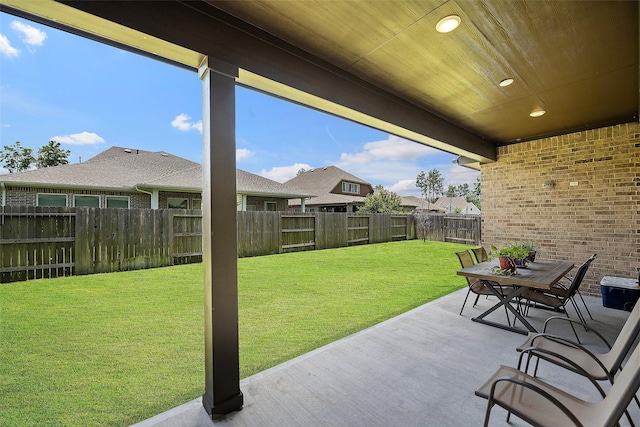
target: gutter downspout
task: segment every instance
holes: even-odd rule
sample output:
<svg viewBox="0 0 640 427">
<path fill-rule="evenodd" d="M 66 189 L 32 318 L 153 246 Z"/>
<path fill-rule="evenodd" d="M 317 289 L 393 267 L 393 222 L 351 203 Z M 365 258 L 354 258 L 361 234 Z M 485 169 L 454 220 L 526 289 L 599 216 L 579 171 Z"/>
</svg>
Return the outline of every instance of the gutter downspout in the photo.
<svg viewBox="0 0 640 427">
<path fill-rule="evenodd" d="M 0 186 L 2 189 L 2 195 L 1 202 L 1 206 L 6 206 L 6 191 L 5 184 L 4 182 L 0 182 Z"/>
<path fill-rule="evenodd" d="M 141 189 L 137 186 L 133 188 L 137 191 L 150 195 L 151 200 L 151 204 L 150 208 L 153 209 L 159 209 L 159 190 L 155 189 L 151 192 L 146 191 Z"/>
</svg>

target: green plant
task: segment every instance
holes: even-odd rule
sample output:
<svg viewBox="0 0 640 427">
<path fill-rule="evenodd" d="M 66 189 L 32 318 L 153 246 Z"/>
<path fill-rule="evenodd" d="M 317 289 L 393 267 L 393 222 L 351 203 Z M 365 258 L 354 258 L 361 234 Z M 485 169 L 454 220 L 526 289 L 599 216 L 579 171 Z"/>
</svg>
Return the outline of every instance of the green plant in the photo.
<svg viewBox="0 0 640 427">
<path fill-rule="evenodd" d="M 520 244 L 523 249 L 527 250 L 529 254 L 540 251 L 539 250 L 538 247 L 534 242 L 528 241 L 524 241 L 526 242 L 521 242 Z"/>
<path fill-rule="evenodd" d="M 533 242 L 528 241 L 530 242 L 524 242 L 522 243 L 522 247 L 528 251 L 528 256 L 524 259 L 528 262 L 534 262 L 537 254 L 538 253 L 538 249 L 537 245 Z"/>
<path fill-rule="evenodd" d="M 522 244 L 518 243 L 512 243 L 504 246 L 499 249 L 496 246 L 492 245 L 490 255 L 492 258 L 501 257 L 508 258 L 514 260 L 518 260 L 525 259 L 529 255 L 529 251 Z"/>
</svg>

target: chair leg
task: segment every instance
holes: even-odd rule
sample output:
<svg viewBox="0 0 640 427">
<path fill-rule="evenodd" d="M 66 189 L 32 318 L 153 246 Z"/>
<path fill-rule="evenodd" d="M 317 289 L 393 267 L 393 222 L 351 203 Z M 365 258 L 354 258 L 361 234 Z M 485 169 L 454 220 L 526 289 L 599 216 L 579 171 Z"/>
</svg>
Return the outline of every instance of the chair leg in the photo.
<svg viewBox="0 0 640 427">
<path fill-rule="evenodd" d="M 588 307 L 585 302 L 584 299 L 579 290 L 577 290 L 577 294 L 578 294 L 591 320 L 595 320 L 594 319 L 588 308 Z"/>
<path fill-rule="evenodd" d="M 475 307 L 477 304 L 479 300 L 480 294 L 477 294 L 477 295 L 474 302 L 473 306 Z"/>
<path fill-rule="evenodd" d="M 577 333 L 577 332 L 574 327 L 573 322 L 569 322 L 570 324 L 570 326 L 578 343 L 581 344 L 582 344 Z M 564 311 L 567 318 L 570 318 L 567 312 L 566 307 Z"/>
<path fill-rule="evenodd" d="M 487 405 L 487 409 L 486 411 L 484 423 L 484 427 L 489 427 L 489 423 L 490 415 L 492 408 L 494 404 L 492 398 L 492 396 L 490 396 Z"/>
<path fill-rule="evenodd" d="M 471 289 L 469 288 L 463 303 L 460 311 L 459 315 L 461 315 L 469 295 L 471 291 Z"/>
<path fill-rule="evenodd" d="M 539 364 L 540 359 L 539 356 L 536 360 L 536 364 L 535 366 L 534 373 L 533 377 L 537 377 L 537 372 Z"/>
</svg>

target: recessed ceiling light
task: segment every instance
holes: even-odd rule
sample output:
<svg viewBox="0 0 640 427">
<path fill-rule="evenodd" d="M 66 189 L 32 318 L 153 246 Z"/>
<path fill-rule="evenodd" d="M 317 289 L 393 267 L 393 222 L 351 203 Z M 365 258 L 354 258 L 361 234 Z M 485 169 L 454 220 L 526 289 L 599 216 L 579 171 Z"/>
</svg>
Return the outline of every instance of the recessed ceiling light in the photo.
<svg viewBox="0 0 640 427">
<path fill-rule="evenodd" d="M 515 82 L 513 78 L 507 78 L 503 80 L 499 83 L 500 88 L 501 87 L 505 87 L 510 85 Z"/>
<path fill-rule="evenodd" d="M 530 116 L 535 118 L 543 115 L 547 112 L 545 110 L 539 109 L 541 110 L 536 110 L 530 113 Z"/>
<path fill-rule="evenodd" d="M 451 15 L 441 19 L 436 25 L 436 30 L 441 33 L 447 33 L 452 31 L 459 26 L 461 22 L 461 18 L 456 15 Z"/>
</svg>

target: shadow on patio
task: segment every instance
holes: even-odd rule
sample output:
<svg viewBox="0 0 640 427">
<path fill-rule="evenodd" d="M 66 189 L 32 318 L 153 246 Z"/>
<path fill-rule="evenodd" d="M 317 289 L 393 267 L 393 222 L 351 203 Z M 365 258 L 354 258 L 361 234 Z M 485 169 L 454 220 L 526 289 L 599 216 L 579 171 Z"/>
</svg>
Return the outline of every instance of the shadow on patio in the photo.
<svg viewBox="0 0 640 427">
<path fill-rule="evenodd" d="M 516 366 L 518 357 L 515 347 L 525 339 L 522 335 L 470 321 L 495 301 L 482 298 L 474 309 L 468 303 L 462 316 L 458 315 L 466 288 L 417 308 L 399 316 L 243 380 L 240 385 L 244 395 L 244 408 L 214 422 L 210 420 L 198 399 L 137 424 L 136 427 L 287 426 L 467 426 L 482 425 L 487 401 L 474 395 L 474 391 L 502 364 Z M 541 361 L 539 377 L 588 400 L 598 400 L 599 394 L 587 380 Z M 600 298 L 584 297 L 595 319 L 588 322 L 612 342 L 630 313 L 603 307 Z M 538 329 L 552 313 L 545 310 L 530 309 L 529 320 Z M 491 419 L 491 426 L 506 425 L 506 412 L 495 406 Z M 630 410 L 634 419 L 639 419 L 640 411 L 632 401 Z M 496 321 L 504 321 L 504 311 L 500 310 L 492 315 Z M 528 425 L 513 416 L 509 426 Z M 597 342 L 582 332 L 586 344 Z M 621 426 L 628 425 L 628 421 L 622 417 Z M 569 337 L 570 330 L 560 332 Z"/>
</svg>

